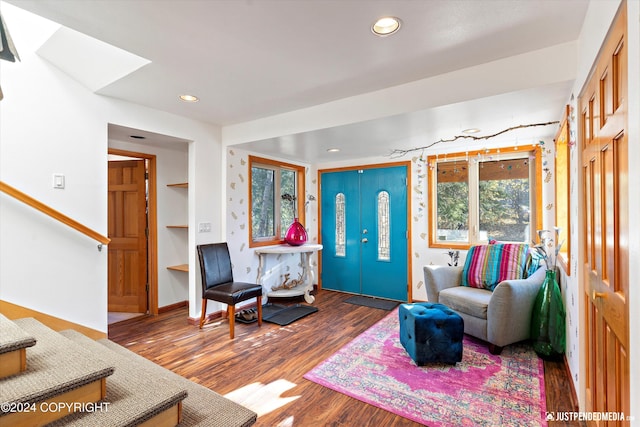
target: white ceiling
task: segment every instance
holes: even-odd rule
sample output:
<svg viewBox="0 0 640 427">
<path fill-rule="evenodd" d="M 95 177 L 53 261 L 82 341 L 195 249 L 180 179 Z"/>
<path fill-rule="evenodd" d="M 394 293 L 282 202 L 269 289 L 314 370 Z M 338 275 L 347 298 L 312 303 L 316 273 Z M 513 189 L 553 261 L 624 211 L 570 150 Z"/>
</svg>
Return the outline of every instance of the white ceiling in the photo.
<svg viewBox="0 0 640 427">
<path fill-rule="evenodd" d="M 230 142 L 265 154 L 315 163 L 388 154 L 391 149 L 421 146 L 441 138 L 448 138 L 469 127 L 480 127 L 485 135 L 515 125 L 558 120 L 570 95 L 575 69 L 575 46 L 589 2 L 585 0 L 169 0 L 12 0 L 8 2 L 138 56 L 142 64 L 95 89 L 97 93 L 219 125 Z M 403 25 L 397 34 L 384 38 L 375 37 L 369 29 L 373 21 L 384 14 L 401 17 Z M 557 127 L 547 125 L 507 136 L 514 139 L 524 140 L 554 136 Z M 201 101 L 190 105 L 179 101 L 177 96 L 186 93 L 197 95 Z M 346 107 L 322 114 L 322 106 Z M 380 106 L 370 104 L 370 94 L 377 94 Z M 340 147 L 338 155 L 325 152 L 329 147 Z M 55 50 L 62 62 L 69 60 Z M 316 123 L 302 123 L 301 116 Z M 269 131 L 256 132 L 257 126 Z M 287 126 L 274 126 L 288 121 Z"/>
</svg>

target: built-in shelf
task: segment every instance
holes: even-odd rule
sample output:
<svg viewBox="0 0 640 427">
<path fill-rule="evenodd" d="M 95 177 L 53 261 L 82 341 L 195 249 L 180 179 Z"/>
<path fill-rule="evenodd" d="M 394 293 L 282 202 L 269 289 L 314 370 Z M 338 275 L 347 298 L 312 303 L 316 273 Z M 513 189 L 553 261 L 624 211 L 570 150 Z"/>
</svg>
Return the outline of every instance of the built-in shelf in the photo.
<svg viewBox="0 0 640 427">
<path fill-rule="evenodd" d="M 188 264 L 180 264 L 182 265 L 168 266 L 167 269 L 176 271 L 187 272 L 189 271 L 189 267 Z"/>
<path fill-rule="evenodd" d="M 189 272 L 189 264 L 179 264 L 181 265 L 168 266 L 167 269 L 170 270 L 184 272 Z M 167 187 L 182 188 L 188 188 L 188 182 L 183 182 L 181 183 L 175 183 L 167 184 Z M 188 229 L 188 225 L 167 225 L 166 228 L 173 229 Z"/>
</svg>

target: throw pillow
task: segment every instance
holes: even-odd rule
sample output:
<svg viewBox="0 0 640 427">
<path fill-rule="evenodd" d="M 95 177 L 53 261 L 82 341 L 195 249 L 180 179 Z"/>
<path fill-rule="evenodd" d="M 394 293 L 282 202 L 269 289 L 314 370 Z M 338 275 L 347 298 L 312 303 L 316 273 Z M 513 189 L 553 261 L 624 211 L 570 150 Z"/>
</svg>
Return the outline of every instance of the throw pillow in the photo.
<svg viewBox="0 0 640 427">
<path fill-rule="evenodd" d="M 494 243 L 496 244 L 474 246 L 469 249 L 462 272 L 462 285 L 471 287 L 487 289 L 493 291 L 496 285 L 504 280 L 522 279 L 524 276 L 528 250 L 529 248 L 527 244 Z"/>
</svg>

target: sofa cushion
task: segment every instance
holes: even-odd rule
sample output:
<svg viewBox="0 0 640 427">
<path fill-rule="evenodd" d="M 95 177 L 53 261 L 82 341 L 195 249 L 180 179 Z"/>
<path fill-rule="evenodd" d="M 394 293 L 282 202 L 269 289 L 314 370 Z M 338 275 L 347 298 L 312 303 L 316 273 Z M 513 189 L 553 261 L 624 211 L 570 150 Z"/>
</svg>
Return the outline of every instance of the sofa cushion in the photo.
<svg viewBox="0 0 640 427">
<path fill-rule="evenodd" d="M 462 285 L 477 288 L 481 288 L 493 290 L 497 284 L 504 280 L 522 279 L 524 277 L 525 265 L 529 248 L 527 244 L 513 243 L 496 243 L 496 244 L 472 246 L 468 251 L 462 274 Z"/>
<path fill-rule="evenodd" d="M 439 302 L 459 313 L 464 313 L 477 318 L 487 319 L 487 309 L 493 292 L 483 289 L 479 289 L 475 288 L 458 286 L 446 289 L 440 292 L 439 297 Z"/>
</svg>

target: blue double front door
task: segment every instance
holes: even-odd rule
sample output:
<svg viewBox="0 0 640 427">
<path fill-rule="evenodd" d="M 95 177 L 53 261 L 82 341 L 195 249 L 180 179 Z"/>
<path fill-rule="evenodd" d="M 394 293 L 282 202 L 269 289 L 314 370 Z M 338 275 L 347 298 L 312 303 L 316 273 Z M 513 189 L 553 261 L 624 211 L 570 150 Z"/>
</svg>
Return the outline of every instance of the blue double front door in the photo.
<svg viewBox="0 0 640 427">
<path fill-rule="evenodd" d="M 321 233 L 323 246 L 322 255 L 322 288 L 327 289 L 406 302 L 408 295 L 408 258 L 407 165 L 334 172 L 321 172 Z"/>
</svg>

